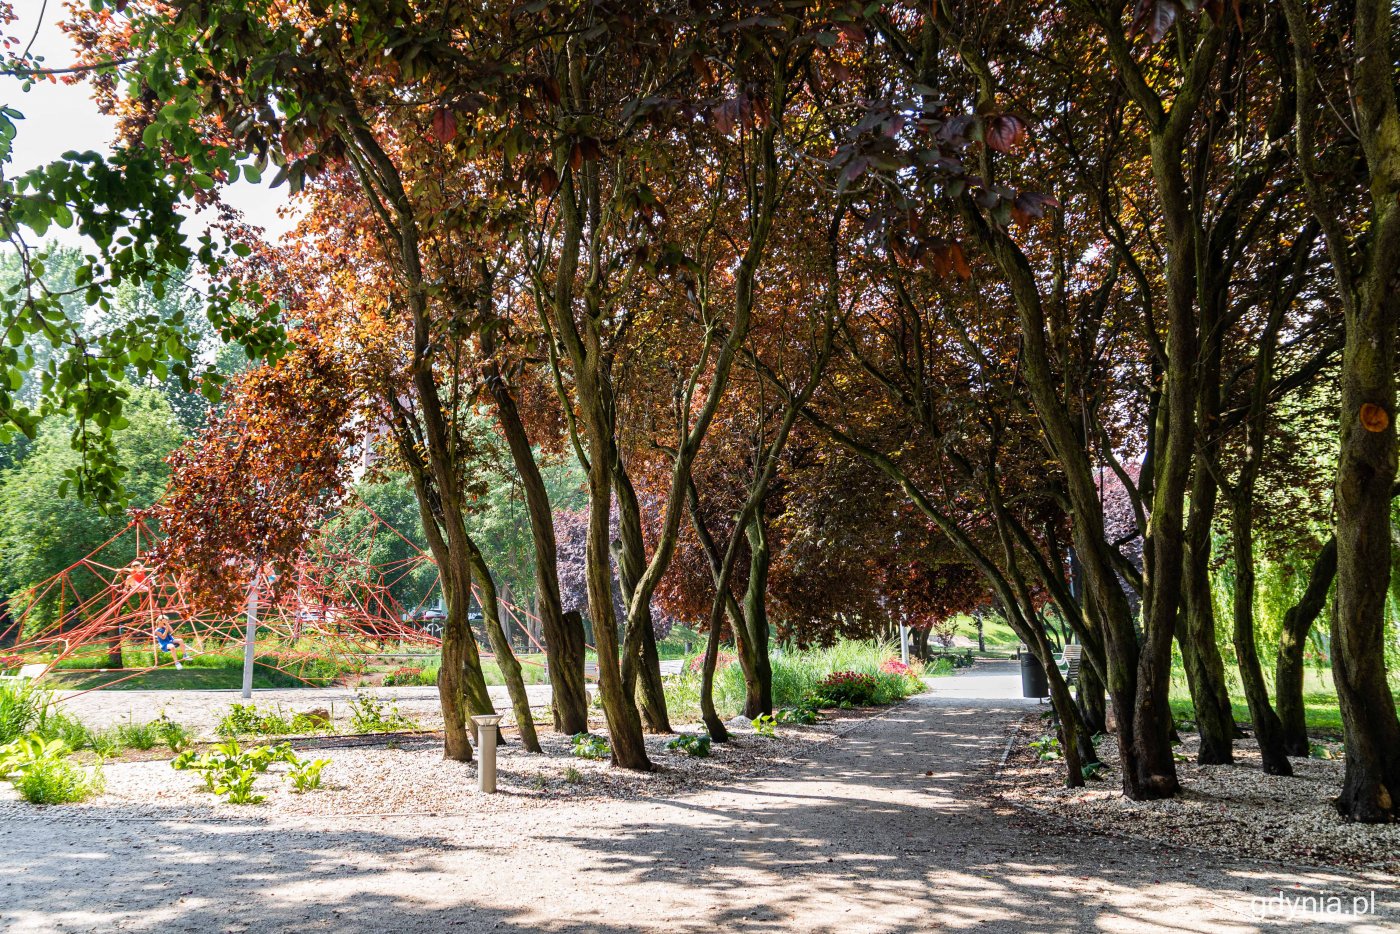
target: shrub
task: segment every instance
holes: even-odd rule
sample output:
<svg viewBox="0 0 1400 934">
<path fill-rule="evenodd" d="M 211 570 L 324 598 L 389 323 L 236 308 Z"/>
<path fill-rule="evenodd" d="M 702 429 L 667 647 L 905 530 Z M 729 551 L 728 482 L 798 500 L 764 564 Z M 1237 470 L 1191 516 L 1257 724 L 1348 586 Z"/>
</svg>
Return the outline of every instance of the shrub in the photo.
<svg viewBox="0 0 1400 934">
<path fill-rule="evenodd" d="M 192 745 L 193 733 L 181 724 L 162 716 L 159 720 L 154 722 L 154 727 L 161 741 L 166 744 L 171 751 L 178 753 Z"/>
<path fill-rule="evenodd" d="M 580 733 L 574 735 L 571 740 L 571 748 L 574 756 L 593 760 L 599 760 L 609 757 L 611 752 L 608 741 L 603 737 L 589 733 Z"/>
<path fill-rule="evenodd" d="M 244 735 L 279 735 L 293 733 L 292 722 L 278 712 L 269 712 L 259 711 L 255 704 L 232 703 L 228 713 L 222 717 L 215 730 L 218 735 L 226 737 L 234 737 Z"/>
<path fill-rule="evenodd" d="M 192 751 L 186 751 L 172 760 L 171 767 L 177 770 L 191 770 L 200 772 L 207 791 L 224 796 L 233 804 L 258 804 L 266 798 L 254 792 L 255 780 L 274 763 L 285 762 L 292 766 L 291 778 L 299 791 L 319 786 L 319 774 L 327 760 L 299 761 L 288 743 L 242 750 L 236 740 L 230 739 L 218 745 L 214 751 L 196 757 Z"/>
<path fill-rule="evenodd" d="M 820 682 L 817 689 L 818 695 L 826 701 L 825 706 L 864 706 L 874 703 L 880 687 L 875 675 L 852 671 L 839 671 L 829 675 Z"/>
<path fill-rule="evenodd" d="M 359 734 L 390 732 L 404 730 L 415 730 L 419 728 L 418 724 L 411 719 L 400 714 L 396 704 L 391 702 L 386 706 L 385 702 L 374 695 L 364 694 L 357 694 L 356 699 L 350 703 L 352 729 Z"/>
<path fill-rule="evenodd" d="M 81 721 L 67 714 L 47 711 L 41 718 L 34 732 L 46 738 L 62 740 L 70 749 L 79 749 L 88 744 L 89 730 Z"/>
<path fill-rule="evenodd" d="M 57 804 L 81 802 L 96 794 L 100 794 L 105 785 L 99 769 L 94 768 L 91 773 L 63 758 L 51 757 L 41 759 L 22 771 L 14 781 L 14 786 L 25 799 L 34 804 Z"/>
<path fill-rule="evenodd" d="M 424 681 L 425 669 L 421 667 L 409 666 L 402 666 L 390 672 L 384 679 L 383 684 L 387 686 L 414 686 L 435 683 L 435 675 L 433 682 Z"/>
<path fill-rule="evenodd" d="M 120 754 L 123 748 L 118 732 L 114 730 L 105 730 L 99 731 L 88 729 L 86 732 L 85 745 L 92 749 L 96 755 L 102 758 L 111 758 Z"/>
<path fill-rule="evenodd" d="M 0 745 L 6 744 L 28 733 L 38 725 L 50 702 L 50 692 L 26 679 L 7 681 L 0 685 Z"/>
<path fill-rule="evenodd" d="M 787 724 L 800 724 L 809 725 L 818 722 L 821 718 L 819 711 L 810 699 L 805 699 L 795 706 L 779 708 L 776 714 L 776 722 Z"/>
<path fill-rule="evenodd" d="M 697 734 L 683 733 L 667 743 L 667 749 L 682 752 L 694 757 L 709 757 L 711 749 L 711 739 L 709 735 L 703 733 Z"/>
<path fill-rule="evenodd" d="M 911 666 L 895 658 L 889 658 L 880 664 L 880 672 L 888 674 L 907 675 L 911 674 L 913 670 Z"/>
</svg>

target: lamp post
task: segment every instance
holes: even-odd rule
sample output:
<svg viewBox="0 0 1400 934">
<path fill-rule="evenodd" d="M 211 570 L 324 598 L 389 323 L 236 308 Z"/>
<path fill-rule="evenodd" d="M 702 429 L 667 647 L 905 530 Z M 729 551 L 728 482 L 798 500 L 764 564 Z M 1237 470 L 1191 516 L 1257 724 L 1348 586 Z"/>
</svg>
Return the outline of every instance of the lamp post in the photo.
<svg viewBox="0 0 1400 934">
<path fill-rule="evenodd" d="M 496 793 L 496 756 L 497 726 L 503 717 L 499 713 L 488 715 L 473 715 L 471 719 L 477 731 L 479 761 L 478 766 L 478 791 L 485 793 Z"/>
</svg>

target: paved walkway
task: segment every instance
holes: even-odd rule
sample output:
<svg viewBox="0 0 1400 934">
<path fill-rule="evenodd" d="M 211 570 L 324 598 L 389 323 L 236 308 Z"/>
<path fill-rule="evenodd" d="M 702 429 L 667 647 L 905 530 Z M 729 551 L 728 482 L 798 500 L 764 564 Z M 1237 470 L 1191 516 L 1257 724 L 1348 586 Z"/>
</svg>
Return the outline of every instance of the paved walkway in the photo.
<svg viewBox="0 0 1400 934">
<path fill-rule="evenodd" d="M 1258 901 L 1276 893 L 1374 896 L 1379 914 L 1342 923 L 1344 931 L 1394 931 L 1400 920 L 1400 894 L 1394 887 L 1337 874 L 1213 858 L 1134 841 L 1056 834 L 1018 813 L 995 809 L 979 796 L 979 784 L 1003 751 L 1006 724 L 1032 706 L 1007 687 L 1015 669 L 1004 664 L 936 682 L 935 690 L 860 726 L 809 761 L 757 781 L 664 799 L 570 805 L 446 820 L 356 817 L 314 825 L 247 820 L 195 823 L 57 819 L 57 810 L 0 825 L 0 926 L 9 931 L 542 931 L 557 932 L 699 931 L 909 932 L 936 931 L 1248 931 L 1311 926 L 1282 912 L 1260 921 Z"/>
</svg>

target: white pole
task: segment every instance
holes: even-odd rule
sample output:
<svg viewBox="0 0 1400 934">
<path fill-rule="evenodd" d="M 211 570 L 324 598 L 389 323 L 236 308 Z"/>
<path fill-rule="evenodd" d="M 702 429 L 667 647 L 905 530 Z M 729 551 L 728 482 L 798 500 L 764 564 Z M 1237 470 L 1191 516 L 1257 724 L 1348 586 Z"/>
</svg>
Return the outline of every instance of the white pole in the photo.
<svg viewBox="0 0 1400 934">
<path fill-rule="evenodd" d="M 258 619 L 258 596 L 260 577 L 260 572 L 255 576 L 249 591 L 246 619 L 246 629 L 242 689 L 242 699 L 252 699 L 252 689 L 255 637 Z"/>
<path fill-rule="evenodd" d="M 496 753 L 497 725 L 502 720 L 502 715 L 495 715 L 475 715 L 470 718 L 477 729 L 478 772 L 478 791 L 485 793 L 496 793 Z"/>
<path fill-rule="evenodd" d="M 901 659 L 904 665 L 908 665 L 909 660 L 908 627 L 904 624 L 900 624 Z"/>
</svg>

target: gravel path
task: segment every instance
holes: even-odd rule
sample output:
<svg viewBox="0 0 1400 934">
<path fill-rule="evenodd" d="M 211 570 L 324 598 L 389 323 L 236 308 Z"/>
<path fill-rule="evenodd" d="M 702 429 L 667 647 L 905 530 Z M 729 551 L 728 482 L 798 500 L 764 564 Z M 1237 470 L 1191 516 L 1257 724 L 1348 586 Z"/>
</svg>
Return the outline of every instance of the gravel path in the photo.
<svg viewBox="0 0 1400 934">
<path fill-rule="evenodd" d="M 1010 725 L 1028 706 L 986 689 L 1015 676 L 1004 667 L 935 682 L 935 690 L 810 750 L 805 759 L 741 784 L 638 800 L 594 800 L 452 818 L 269 815 L 219 820 L 133 819 L 128 810 L 40 811 L 0 822 L 0 926 L 9 931 L 548 931 L 552 932 L 713 931 L 911 932 L 936 930 L 1035 931 L 1249 931 L 1267 928 L 1305 929 L 1325 918 L 1278 905 L 1277 894 L 1373 898 L 1377 913 L 1344 920 L 1328 929 L 1393 932 L 1400 921 L 1400 891 L 1388 880 L 1206 856 L 1139 841 L 1053 832 L 1037 818 L 987 803 L 980 790 L 1002 755 Z M 1260 920 L 1263 898 L 1275 898 Z"/>
</svg>

